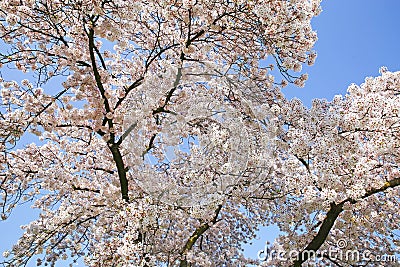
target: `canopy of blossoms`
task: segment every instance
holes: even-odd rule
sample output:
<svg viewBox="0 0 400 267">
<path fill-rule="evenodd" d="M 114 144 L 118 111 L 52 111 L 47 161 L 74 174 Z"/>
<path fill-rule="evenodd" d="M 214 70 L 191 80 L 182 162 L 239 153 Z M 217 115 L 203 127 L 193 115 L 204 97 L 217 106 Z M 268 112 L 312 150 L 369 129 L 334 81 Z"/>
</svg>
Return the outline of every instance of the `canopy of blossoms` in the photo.
<svg viewBox="0 0 400 267">
<path fill-rule="evenodd" d="M 41 211 L 38 219 L 23 227 L 25 232 L 11 250 L 4 253 L 6 266 L 22 266 L 35 259 L 38 265 L 53 264 L 60 260 L 76 261 L 81 257 L 87 266 L 242 266 L 261 263 L 243 256 L 242 249 L 244 242 L 251 240 L 261 226 L 277 224 L 283 234 L 274 242 L 273 247 L 299 251 L 301 256 L 285 261 L 278 258 L 268 261 L 267 266 L 299 266 L 308 259 L 301 251 L 322 252 L 345 236 L 356 250 L 377 253 L 398 249 L 398 237 L 393 233 L 398 228 L 400 120 L 400 72 L 390 72 L 382 68 L 380 77 L 368 78 L 362 86 L 351 85 L 345 97 L 337 96 L 330 102 L 315 99 L 311 108 L 306 108 L 298 99 L 286 100 L 280 89 L 289 82 L 303 87 L 308 75 L 299 73 L 304 64 L 313 65 L 316 55 L 312 49 L 317 37 L 310 24 L 311 19 L 320 13 L 320 0 L 261 1 L 227 0 L 63 0 L 5 0 L 0 2 L 1 67 L 15 68 L 20 74 L 21 80 L 11 80 L 4 74 L 1 81 L 0 134 L 0 210 L 2 219 L 6 220 L 19 203 L 29 201 Z M 18 146 L 18 140 L 30 134 L 36 135 L 40 141 L 23 147 Z M 333 260 L 326 255 L 316 263 L 324 267 Z M 282 74 L 275 78 L 270 73 L 275 67 Z M 355 263 L 344 259 L 341 265 Z"/>
</svg>

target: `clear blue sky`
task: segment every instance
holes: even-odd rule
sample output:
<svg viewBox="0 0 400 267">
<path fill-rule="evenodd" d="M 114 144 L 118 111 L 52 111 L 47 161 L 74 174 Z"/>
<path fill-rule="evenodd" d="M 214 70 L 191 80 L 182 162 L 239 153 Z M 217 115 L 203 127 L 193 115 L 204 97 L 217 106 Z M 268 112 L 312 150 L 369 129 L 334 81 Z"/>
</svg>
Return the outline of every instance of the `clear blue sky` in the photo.
<svg viewBox="0 0 400 267">
<path fill-rule="evenodd" d="M 400 21 L 399 17 L 400 11 L 400 0 L 337 0 L 333 1 L 323 1 L 322 5 L 323 11 L 319 16 L 313 20 L 313 28 L 317 30 L 319 39 L 315 46 L 318 56 L 314 66 L 303 68 L 310 76 L 304 88 L 289 87 L 284 91 L 288 98 L 297 97 L 303 100 L 308 107 L 313 98 L 325 98 L 330 99 L 337 94 L 345 94 L 347 86 L 352 83 L 361 84 L 367 76 L 379 76 L 378 71 L 381 66 L 387 66 L 390 71 L 400 70 Z M 35 214 L 27 206 L 17 211 L 6 221 L 0 221 L 0 251 L 7 249 L 15 242 L 22 233 L 19 226 L 34 218 Z M 276 229 L 262 229 L 259 238 L 250 246 L 246 246 L 246 255 L 256 257 L 258 251 L 264 248 L 265 241 L 269 240 L 278 234 Z M 0 262 L 4 259 L 0 253 Z M 35 266 L 34 261 L 28 266 Z"/>
<path fill-rule="evenodd" d="M 312 21 L 313 27 L 317 32 L 318 40 L 315 46 L 318 55 L 315 65 L 303 68 L 310 76 L 304 88 L 288 88 L 285 92 L 288 98 L 295 96 L 303 100 L 308 106 L 313 98 L 324 98 L 331 99 L 336 94 L 344 94 L 348 86 L 352 83 L 361 84 L 367 76 L 379 76 L 378 70 L 382 66 L 387 66 L 390 71 L 400 70 L 400 1 L 396 0 L 338 0 L 330 1 L 322 1 L 323 12 Z"/>
</svg>

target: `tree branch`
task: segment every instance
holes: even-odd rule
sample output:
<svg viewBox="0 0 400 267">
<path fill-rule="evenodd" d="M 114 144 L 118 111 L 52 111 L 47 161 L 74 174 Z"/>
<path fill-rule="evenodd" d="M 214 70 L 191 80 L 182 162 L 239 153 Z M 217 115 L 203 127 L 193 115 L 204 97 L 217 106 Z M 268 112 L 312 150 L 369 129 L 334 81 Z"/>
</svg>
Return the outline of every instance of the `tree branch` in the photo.
<svg viewBox="0 0 400 267">
<path fill-rule="evenodd" d="M 186 243 L 180 254 L 183 258 L 184 257 L 181 261 L 179 266 L 182 267 L 190 267 L 190 266 L 185 256 L 190 250 L 196 242 L 211 226 L 211 224 L 215 224 L 222 208 L 222 205 L 218 205 L 217 209 L 215 211 L 215 215 L 211 222 L 207 222 L 203 223 L 200 227 L 198 227 L 190 237 Z"/>
<path fill-rule="evenodd" d="M 325 241 L 336 220 L 341 212 L 343 211 L 343 207 L 344 203 L 338 204 L 330 203 L 330 209 L 327 214 L 317 234 L 307 246 L 304 250 L 299 253 L 298 259 L 294 262 L 293 267 L 301 267 L 302 263 L 308 260 L 310 253 L 304 253 L 310 251 L 317 251 L 322 245 Z"/>
<path fill-rule="evenodd" d="M 110 148 L 112 153 L 113 158 L 116 164 L 119 178 L 121 191 L 122 197 L 125 201 L 129 202 L 128 191 L 128 182 L 126 172 L 127 172 L 125 168 L 121 153 L 117 144 L 112 144 Z"/>
<path fill-rule="evenodd" d="M 309 256 L 313 253 L 305 253 L 311 251 L 316 252 L 323 244 L 328 236 L 330 231 L 333 227 L 335 222 L 339 216 L 343 209 L 344 204 L 348 202 L 354 204 L 358 202 L 358 200 L 349 198 L 338 204 L 332 203 L 330 205 L 330 209 L 327 214 L 326 217 L 322 223 L 320 228 L 317 234 L 304 249 L 300 252 L 297 260 L 293 263 L 292 267 L 301 267 L 302 263 L 308 260 Z M 374 194 L 382 192 L 389 188 L 393 188 L 400 185 L 400 178 L 396 178 L 386 182 L 382 187 L 375 189 L 368 190 L 360 199 L 364 199 Z"/>
<path fill-rule="evenodd" d="M 128 182 L 126 173 L 127 171 L 125 167 L 123 162 L 122 155 L 119 149 L 119 144 L 115 142 L 115 134 L 110 132 L 110 138 L 108 142 L 107 142 L 112 153 L 113 159 L 116 164 L 117 168 L 120 185 L 122 198 L 129 203 L 128 190 Z M 98 70 L 96 63 L 95 49 L 94 38 L 94 31 L 92 26 L 88 31 L 89 47 L 90 57 L 93 71 L 95 78 L 96 83 L 103 99 L 106 112 L 110 112 L 111 110 L 110 105 L 106 96 L 105 95 L 105 90 L 101 81 L 101 76 Z M 113 129 L 113 124 L 112 119 L 104 118 L 107 122 L 110 129 Z"/>
</svg>

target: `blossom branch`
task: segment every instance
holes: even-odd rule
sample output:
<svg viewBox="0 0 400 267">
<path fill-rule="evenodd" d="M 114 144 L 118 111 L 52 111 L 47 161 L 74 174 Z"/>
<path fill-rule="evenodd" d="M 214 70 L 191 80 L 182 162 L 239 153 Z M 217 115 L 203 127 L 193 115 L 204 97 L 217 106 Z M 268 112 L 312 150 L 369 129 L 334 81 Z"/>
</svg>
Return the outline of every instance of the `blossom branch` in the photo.
<svg viewBox="0 0 400 267">
<path fill-rule="evenodd" d="M 355 204 L 359 201 L 357 200 L 349 198 L 337 204 L 333 203 L 330 204 L 330 208 L 326 215 L 326 217 L 323 221 L 319 229 L 317 234 L 303 250 L 298 254 L 299 258 L 294 262 L 293 267 L 301 267 L 302 263 L 308 260 L 311 254 L 304 252 L 309 252 L 311 251 L 316 252 L 324 243 L 335 223 L 340 214 L 343 210 L 343 206 L 347 203 Z M 383 192 L 389 188 L 394 188 L 400 185 L 400 178 L 396 178 L 385 183 L 382 187 L 374 189 L 369 190 L 359 199 L 364 199 L 374 194 L 378 193 Z"/>
<path fill-rule="evenodd" d="M 216 223 L 220 212 L 222 208 L 222 205 L 218 205 L 217 209 L 215 210 L 215 214 L 211 222 L 206 222 L 196 229 L 187 241 L 184 247 L 180 253 L 181 257 L 185 257 L 181 260 L 179 267 L 189 267 L 188 262 L 185 256 L 192 248 L 196 242 L 211 226 L 211 225 Z"/>
</svg>

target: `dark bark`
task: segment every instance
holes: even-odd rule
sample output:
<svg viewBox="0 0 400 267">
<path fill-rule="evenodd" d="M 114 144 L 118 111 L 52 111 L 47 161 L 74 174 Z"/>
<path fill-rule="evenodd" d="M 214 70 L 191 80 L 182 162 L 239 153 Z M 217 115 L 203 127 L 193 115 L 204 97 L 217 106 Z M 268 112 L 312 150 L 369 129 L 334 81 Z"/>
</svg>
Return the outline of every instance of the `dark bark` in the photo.
<svg viewBox="0 0 400 267">
<path fill-rule="evenodd" d="M 115 143 L 115 134 L 110 133 L 110 137 L 108 142 L 107 142 L 112 154 L 114 161 L 116 165 L 120 184 L 122 198 L 129 203 L 128 190 L 127 170 L 125 167 L 118 143 Z M 89 42 L 89 49 L 92 68 L 96 83 L 101 95 L 104 102 L 105 111 L 110 112 L 111 110 L 109 102 L 105 94 L 105 90 L 102 83 L 100 74 L 96 62 L 96 49 L 94 41 L 94 31 L 92 27 L 87 33 L 88 38 Z M 105 121 L 110 129 L 114 128 L 112 119 L 105 118 Z M 103 61 L 99 52 L 97 55 L 100 59 L 101 63 Z"/>
<path fill-rule="evenodd" d="M 219 205 L 215 211 L 215 215 L 211 222 L 204 222 L 201 226 L 196 229 L 187 241 L 185 245 L 180 254 L 183 258 L 180 263 L 179 267 L 190 267 L 190 265 L 187 260 L 185 256 L 186 253 L 191 250 L 194 245 L 199 238 L 211 227 L 211 225 L 216 223 L 220 212 L 222 208 L 222 205 Z"/>
<path fill-rule="evenodd" d="M 344 203 L 338 204 L 331 203 L 330 208 L 317 234 L 307 246 L 304 250 L 299 253 L 298 259 L 294 262 L 293 267 L 301 267 L 302 263 L 308 260 L 310 253 L 305 253 L 311 251 L 316 252 L 322 245 L 325 241 L 336 220 L 341 212 L 343 211 L 343 207 Z"/>
<path fill-rule="evenodd" d="M 331 202 L 330 209 L 321 225 L 317 234 L 304 249 L 300 252 L 297 260 L 293 263 L 292 267 L 301 267 L 302 263 L 308 260 L 309 256 L 313 254 L 308 252 L 312 252 L 316 253 L 321 246 L 322 246 L 329 234 L 341 212 L 343 211 L 343 207 L 345 203 L 349 203 L 354 204 L 358 202 L 358 200 L 352 199 L 350 198 L 345 200 L 338 204 L 332 203 Z M 360 199 L 364 199 L 377 193 L 383 192 L 387 189 L 396 187 L 400 185 L 400 178 L 396 178 L 386 182 L 382 187 L 378 188 L 374 188 L 367 191 Z"/>
</svg>

